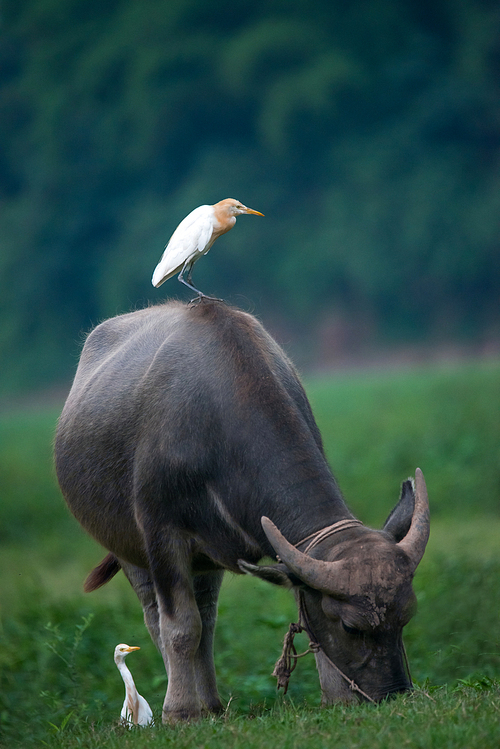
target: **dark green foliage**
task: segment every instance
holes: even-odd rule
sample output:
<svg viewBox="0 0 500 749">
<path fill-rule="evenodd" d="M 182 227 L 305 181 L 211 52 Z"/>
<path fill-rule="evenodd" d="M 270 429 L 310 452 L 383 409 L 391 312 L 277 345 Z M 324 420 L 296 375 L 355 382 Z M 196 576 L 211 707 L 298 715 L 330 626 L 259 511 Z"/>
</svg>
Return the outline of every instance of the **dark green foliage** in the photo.
<svg viewBox="0 0 500 749">
<path fill-rule="evenodd" d="M 173 228 L 194 206 L 232 195 L 263 211 L 267 218 L 238 226 L 196 269 L 200 287 L 256 309 L 276 325 L 285 321 L 311 357 L 310 332 L 328 313 L 353 327 L 356 339 L 486 337 L 498 334 L 500 278 L 498 238 L 499 174 L 498 10 L 493 2 L 466 0 L 458 3 L 385 0 L 365 2 L 241 2 L 235 7 L 208 5 L 204 0 L 108 0 L 97 4 L 79 0 L 5 0 L 2 5 L 0 60 L 0 237 L 1 359 L 9 363 L 0 374 L 3 389 L 68 376 L 81 334 L 100 319 L 165 296 L 150 286 L 151 273 Z M 165 293 L 184 295 L 173 280 Z"/>
</svg>

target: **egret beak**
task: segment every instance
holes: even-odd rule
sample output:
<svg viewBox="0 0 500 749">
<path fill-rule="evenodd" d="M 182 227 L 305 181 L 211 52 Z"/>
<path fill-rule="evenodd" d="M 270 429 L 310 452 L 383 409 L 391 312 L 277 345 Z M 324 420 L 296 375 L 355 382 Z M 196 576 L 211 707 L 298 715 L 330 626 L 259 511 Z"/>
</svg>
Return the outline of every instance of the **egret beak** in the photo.
<svg viewBox="0 0 500 749">
<path fill-rule="evenodd" d="M 127 652 L 130 652 L 135 651 L 140 649 L 140 647 L 138 646 L 129 646 L 127 650 Z"/>
<path fill-rule="evenodd" d="M 246 208 L 245 211 L 247 214 L 251 214 L 260 216 L 264 216 L 264 214 L 258 211 L 248 208 Z"/>
</svg>

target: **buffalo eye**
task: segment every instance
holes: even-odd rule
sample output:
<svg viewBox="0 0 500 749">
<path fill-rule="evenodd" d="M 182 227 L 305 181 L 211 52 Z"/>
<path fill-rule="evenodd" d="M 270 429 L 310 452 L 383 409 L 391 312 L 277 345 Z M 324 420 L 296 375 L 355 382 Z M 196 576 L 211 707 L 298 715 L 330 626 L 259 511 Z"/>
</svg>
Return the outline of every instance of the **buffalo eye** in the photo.
<svg viewBox="0 0 500 749">
<path fill-rule="evenodd" d="M 342 625 L 345 632 L 352 636 L 354 636 L 359 637 L 363 635 L 362 631 L 354 627 L 349 626 L 343 622 L 342 621 Z"/>
</svg>

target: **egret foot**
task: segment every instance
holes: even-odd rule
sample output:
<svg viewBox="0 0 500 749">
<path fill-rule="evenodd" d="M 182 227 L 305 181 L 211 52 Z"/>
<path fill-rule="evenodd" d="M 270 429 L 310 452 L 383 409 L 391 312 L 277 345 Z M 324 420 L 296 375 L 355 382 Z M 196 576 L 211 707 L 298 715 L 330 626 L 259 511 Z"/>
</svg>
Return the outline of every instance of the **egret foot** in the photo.
<svg viewBox="0 0 500 749">
<path fill-rule="evenodd" d="M 224 304 L 224 300 L 219 298 L 208 296 L 202 293 L 201 292 L 198 296 L 190 300 L 189 305 L 193 305 L 202 302 L 203 300 L 214 301 L 223 302 Z"/>
</svg>

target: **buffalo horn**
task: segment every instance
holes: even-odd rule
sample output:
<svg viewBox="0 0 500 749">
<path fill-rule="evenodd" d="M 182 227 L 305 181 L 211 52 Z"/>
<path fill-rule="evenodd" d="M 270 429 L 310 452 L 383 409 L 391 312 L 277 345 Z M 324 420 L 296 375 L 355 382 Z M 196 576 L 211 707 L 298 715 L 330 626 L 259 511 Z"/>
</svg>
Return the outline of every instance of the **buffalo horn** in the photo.
<svg viewBox="0 0 500 749">
<path fill-rule="evenodd" d="M 417 468 L 415 474 L 415 503 L 413 515 L 409 530 L 406 536 L 399 542 L 398 546 L 403 549 L 410 559 L 415 570 L 421 560 L 424 553 L 429 536 L 430 528 L 430 519 L 428 495 L 425 480 L 421 470 Z"/>
<path fill-rule="evenodd" d="M 335 581 L 339 576 L 341 562 L 326 562 L 314 559 L 299 551 L 296 547 L 289 543 L 270 519 L 263 515 L 261 522 L 264 531 L 271 545 L 281 560 L 288 568 L 294 574 L 303 582 L 315 589 L 331 595 L 337 592 L 341 592 Z"/>
</svg>

